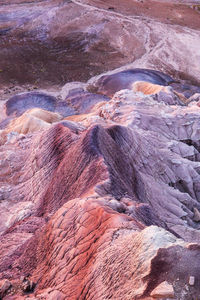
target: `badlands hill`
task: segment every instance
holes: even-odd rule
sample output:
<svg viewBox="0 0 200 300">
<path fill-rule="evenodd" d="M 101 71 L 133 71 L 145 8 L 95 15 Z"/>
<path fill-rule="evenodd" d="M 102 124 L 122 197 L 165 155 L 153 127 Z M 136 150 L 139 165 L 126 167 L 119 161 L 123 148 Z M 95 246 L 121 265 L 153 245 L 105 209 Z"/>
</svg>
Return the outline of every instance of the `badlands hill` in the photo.
<svg viewBox="0 0 200 300">
<path fill-rule="evenodd" d="M 77 299 L 100 300 L 169 299 L 200 300 L 200 63 L 200 4 L 196 1 L 110 0 L 106 1 L 98 0 L 46 0 L 40 1 L 0 0 L 0 226 L 0 299 L 11 300 L 73 300 Z"/>
</svg>

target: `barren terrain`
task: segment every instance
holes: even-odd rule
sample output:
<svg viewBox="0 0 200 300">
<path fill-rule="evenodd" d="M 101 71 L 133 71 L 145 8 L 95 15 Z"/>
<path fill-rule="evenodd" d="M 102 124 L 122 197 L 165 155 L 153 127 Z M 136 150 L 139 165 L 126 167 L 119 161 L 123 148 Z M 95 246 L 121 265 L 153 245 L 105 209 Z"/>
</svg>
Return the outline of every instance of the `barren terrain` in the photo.
<svg viewBox="0 0 200 300">
<path fill-rule="evenodd" d="M 172 299 L 185 300 L 200 300 L 200 103 L 200 1 L 92 0 L 51 0 L 35 1 L 9 0 L 0 2 L 0 228 L 0 299 L 11 300 L 73 300 L 77 299 L 100 300 Z"/>
</svg>

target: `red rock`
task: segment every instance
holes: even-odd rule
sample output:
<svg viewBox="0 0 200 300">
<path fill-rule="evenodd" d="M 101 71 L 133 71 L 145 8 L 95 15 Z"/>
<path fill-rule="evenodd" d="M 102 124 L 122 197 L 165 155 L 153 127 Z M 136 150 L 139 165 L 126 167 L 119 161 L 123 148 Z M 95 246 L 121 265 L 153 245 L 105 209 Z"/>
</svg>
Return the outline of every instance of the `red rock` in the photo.
<svg viewBox="0 0 200 300">
<path fill-rule="evenodd" d="M 0 0 L 0 82 L 4 89 L 0 91 L 0 98 L 9 100 L 1 105 L 0 128 L 0 280 L 9 283 L 3 293 L 4 299 L 48 300 L 61 299 L 115 299 L 119 300 L 148 299 L 157 296 L 172 296 L 172 287 L 176 299 L 198 299 L 200 292 L 200 268 L 199 264 L 200 250 L 199 216 L 200 178 L 200 148 L 198 95 L 200 91 L 199 82 L 199 13 L 186 3 L 181 5 L 168 0 L 164 1 L 102 1 L 90 0 L 70 1 L 9 1 L 5 3 Z M 136 90 L 156 95 L 144 95 L 131 92 L 133 80 L 129 80 L 130 70 L 140 68 L 139 74 L 152 83 L 138 85 Z M 97 90 L 113 98 L 112 99 L 96 94 Z M 83 81 L 64 84 L 71 80 Z M 37 91 L 39 86 L 44 92 Z"/>
</svg>

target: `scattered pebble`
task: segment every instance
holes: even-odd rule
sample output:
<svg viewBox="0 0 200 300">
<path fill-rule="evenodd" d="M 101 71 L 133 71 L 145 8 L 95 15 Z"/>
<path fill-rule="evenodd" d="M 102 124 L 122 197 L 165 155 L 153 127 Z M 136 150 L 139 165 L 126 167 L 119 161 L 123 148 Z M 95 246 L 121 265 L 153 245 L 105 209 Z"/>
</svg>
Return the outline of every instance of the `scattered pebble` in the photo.
<svg viewBox="0 0 200 300">
<path fill-rule="evenodd" d="M 195 277 L 194 276 L 190 276 L 189 279 L 189 284 L 190 286 L 194 286 L 195 281 Z"/>
</svg>

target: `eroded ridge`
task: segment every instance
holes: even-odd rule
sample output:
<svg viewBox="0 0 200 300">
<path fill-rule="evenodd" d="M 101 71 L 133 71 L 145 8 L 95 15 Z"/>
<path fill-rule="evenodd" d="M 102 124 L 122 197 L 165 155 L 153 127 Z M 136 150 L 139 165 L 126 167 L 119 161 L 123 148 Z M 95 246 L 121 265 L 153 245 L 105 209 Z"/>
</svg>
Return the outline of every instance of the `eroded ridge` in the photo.
<svg viewBox="0 0 200 300">
<path fill-rule="evenodd" d="M 199 277 L 200 234 L 199 173 L 200 168 L 199 151 L 199 95 L 197 94 L 186 103 L 181 100 L 187 97 L 172 88 L 147 82 L 142 84 L 138 84 L 128 89 L 116 92 L 112 98 L 92 94 L 81 88 L 70 91 L 64 99 L 53 97 L 53 110 L 48 106 L 48 97 L 42 96 L 47 102 L 29 101 L 33 94 L 21 94 L 14 102 L 12 97 L 4 106 L 4 117 L 1 124 L 0 141 L 0 208 L 2 215 L 0 226 L 1 241 L 0 260 L 1 298 L 11 299 L 152 299 L 156 297 L 160 299 L 185 299 L 198 298 L 200 292 Z M 75 114 L 65 114 L 68 106 L 76 110 Z M 21 107 L 21 101 L 28 105 Z"/>
</svg>

